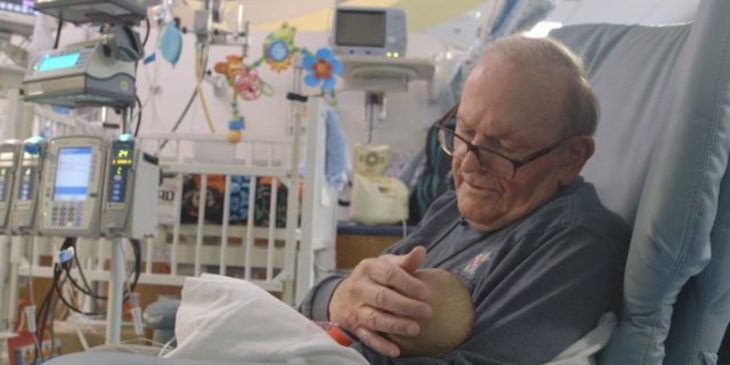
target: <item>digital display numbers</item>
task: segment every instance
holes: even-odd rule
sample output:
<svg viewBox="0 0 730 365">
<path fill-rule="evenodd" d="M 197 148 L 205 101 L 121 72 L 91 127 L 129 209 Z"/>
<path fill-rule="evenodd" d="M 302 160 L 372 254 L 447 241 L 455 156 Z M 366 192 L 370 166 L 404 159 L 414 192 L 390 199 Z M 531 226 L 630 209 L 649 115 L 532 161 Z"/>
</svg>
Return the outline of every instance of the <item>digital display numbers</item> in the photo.
<svg viewBox="0 0 730 365">
<path fill-rule="evenodd" d="M 124 203 L 126 196 L 126 189 L 129 171 L 133 164 L 134 159 L 133 152 L 134 154 L 133 142 L 116 142 L 112 148 L 111 171 L 111 182 L 107 200 L 111 203 Z"/>
<path fill-rule="evenodd" d="M 117 166 L 133 165 L 133 161 L 130 150 L 125 149 L 119 149 L 112 160 L 112 165 Z"/>
</svg>

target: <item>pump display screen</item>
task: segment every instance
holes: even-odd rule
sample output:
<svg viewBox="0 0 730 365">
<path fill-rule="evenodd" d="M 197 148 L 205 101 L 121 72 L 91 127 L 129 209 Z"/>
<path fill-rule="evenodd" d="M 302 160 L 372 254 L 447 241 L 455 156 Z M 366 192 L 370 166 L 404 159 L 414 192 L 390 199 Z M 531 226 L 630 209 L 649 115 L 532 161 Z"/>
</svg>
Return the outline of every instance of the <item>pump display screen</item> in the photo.
<svg viewBox="0 0 730 365">
<path fill-rule="evenodd" d="M 88 195 L 92 158 L 92 147 L 67 147 L 59 149 L 54 190 L 54 200 L 59 201 L 82 201 L 86 199 Z"/>
<path fill-rule="evenodd" d="M 56 56 L 48 56 L 43 59 L 37 67 L 37 71 L 42 72 L 50 71 L 74 67 L 80 57 L 80 53 L 78 52 L 68 54 Z"/>
<path fill-rule="evenodd" d="M 112 149 L 111 169 L 110 173 L 111 183 L 111 188 L 108 193 L 108 202 L 113 203 L 123 203 L 125 199 L 128 177 L 129 171 L 133 164 L 134 158 L 134 142 L 120 142 L 118 141 L 113 144 Z"/>
<path fill-rule="evenodd" d="M 386 13 L 382 11 L 370 11 L 348 10 L 337 10 L 335 43 L 340 46 L 385 47 L 386 19 Z"/>
<path fill-rule="evenodd" d="M 6 190 L 8 190 L 10 183 L 10 173 L 8 168 L 0 168 L 0 202 L 4 202 L 6 198 L 7 195 Z"/>
<path fill-rule="evenodd" d="M 18 194 L 17 199 L 23 201 L 29 201 L 34 196 L 33 193 L 35 189 L 36 184 L 34 178 L 36 167 L 30 166 L 26 166 L 21 168 L 20 172 L 21 176 L 20 185 L 20 189 L 18 189 Z"/>
</svg>

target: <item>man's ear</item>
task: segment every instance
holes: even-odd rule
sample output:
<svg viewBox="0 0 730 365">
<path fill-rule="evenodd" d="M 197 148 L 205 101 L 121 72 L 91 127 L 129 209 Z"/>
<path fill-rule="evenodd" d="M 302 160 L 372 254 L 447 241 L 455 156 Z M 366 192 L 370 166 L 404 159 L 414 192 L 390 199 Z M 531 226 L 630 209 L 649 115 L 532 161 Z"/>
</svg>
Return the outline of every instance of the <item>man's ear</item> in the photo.
<svg viewBox="0 0 730 365">
<path fill-rule="evenodd" d="M 566 159 L 560 177 L 560 182 L 561 186 L 567 186 L 578 175 L 587 161 L 593 154 L 595 150 L 595 143 L 592 137 L 588 136 L 576 136 L 567 141 L 566 152 Z"/>
</svg>

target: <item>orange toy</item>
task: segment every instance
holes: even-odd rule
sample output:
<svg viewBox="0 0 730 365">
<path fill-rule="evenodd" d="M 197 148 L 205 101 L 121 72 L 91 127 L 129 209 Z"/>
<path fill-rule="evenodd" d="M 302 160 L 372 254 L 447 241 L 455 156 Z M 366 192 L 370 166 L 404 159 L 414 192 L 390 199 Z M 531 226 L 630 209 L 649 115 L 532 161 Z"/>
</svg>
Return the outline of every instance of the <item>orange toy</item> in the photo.
<svg viewBox="0 0 730 365">
<path fill-rule="evenodd" d="M 242 72 L 240 71 L 244 68 L 242 56 L 230 55 L 226 57 L 226 62 L 219 62 L 215 64 L 214 69 L 216 73 L 221 74 L 225 76 L 230 86 L 233 86 L 236 80 L 236 76 Z"/>
</svg>

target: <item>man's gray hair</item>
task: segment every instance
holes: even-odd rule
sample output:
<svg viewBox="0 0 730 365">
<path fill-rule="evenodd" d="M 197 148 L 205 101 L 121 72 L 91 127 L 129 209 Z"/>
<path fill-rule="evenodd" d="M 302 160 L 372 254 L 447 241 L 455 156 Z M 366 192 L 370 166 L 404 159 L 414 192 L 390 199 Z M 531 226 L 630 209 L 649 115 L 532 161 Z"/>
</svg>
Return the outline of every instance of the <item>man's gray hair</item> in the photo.
<svg viewBox="0 0 730 365">
<path fill-rule="evenodd" d="M 511 35 L 497 40 L 490 44 L 484 51 L 485 56 L 495 52 L 507 57 L 512 61 L 526 67 L 544 66 L 561 68 L 569 74 L 568 87 L 569 92 L 566 112 L 568 116 L 566 131 L 566 136 L 594 135 L 599 117 L 599 105 L 588 81 L 583 60 L 569 49 L 561 42 L 552 38 L 530 38 L 520 35 Z"/>
</svg>

